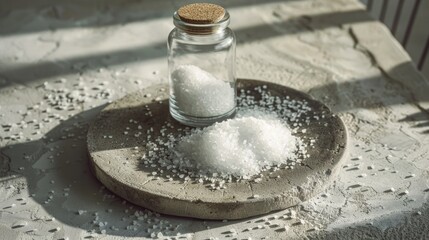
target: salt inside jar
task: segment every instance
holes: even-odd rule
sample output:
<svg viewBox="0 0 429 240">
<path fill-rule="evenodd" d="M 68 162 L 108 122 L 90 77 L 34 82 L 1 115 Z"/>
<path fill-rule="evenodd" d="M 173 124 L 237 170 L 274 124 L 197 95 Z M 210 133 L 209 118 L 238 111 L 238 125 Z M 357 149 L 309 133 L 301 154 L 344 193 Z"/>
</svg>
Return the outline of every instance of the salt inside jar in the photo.
<svg viewBox="0 0 429 240">
<path fill-rule="evenodd" d="M 215 4 L 197 3 L 183 6 L 175 12 L 173 18 L 176 28 L 171 31 L 168 40 L 168 54 L 170 89 L 170 113 L 175 119 L 184 124 L 192 126 L 206 126 L 218 121 L 222 121 L 234 115 L 236 111 L 236 97 L 235 60 L 235 35 L 229 27 L 229 13 L 223 8 Z"/>
</svg>

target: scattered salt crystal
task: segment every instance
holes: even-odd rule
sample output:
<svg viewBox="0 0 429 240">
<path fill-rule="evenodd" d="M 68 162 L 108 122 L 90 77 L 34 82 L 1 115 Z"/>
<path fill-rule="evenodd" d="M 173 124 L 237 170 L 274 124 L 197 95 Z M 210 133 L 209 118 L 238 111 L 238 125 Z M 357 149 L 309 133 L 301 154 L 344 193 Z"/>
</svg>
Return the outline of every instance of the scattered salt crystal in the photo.
<svg viewBox="0 0 429 240">
<path fill-rule="evenodd" d="M 409 191 L 408 190 L 404 190 L 404 191 L 399 194 L 402 195 L 408 195 L 409 193 Z"/>
<path fill-rule="evenodd" d="M 77 211 L 78 215 L 82 215 L 86 213 L 86 211 L 84 210 L 79 210 Z"/>
<path fill-rule="evenodd" d="M 26 226 L 27 226 L 28 223 L 26 221 L 20 220 L 12 224 L 12 228 L 20 228 Z"/>
<path fill-rule="evenodd" d="M 262 178 L 255 178 L 254 181 L 256 183 L 258 183 L 262 181 Z"/>
<path fill-rule="evenodd" d="M 223 114 L 231 110 L 235 107 L 235 93 L 233 85 L 230 83 L 217 78 L 210 73 L 194 65 L 183 65 L 176 68 L 171 75 L 173 89 L 171 96 L 179 109 L 185 113 L 192 116 L 205 117 L 215 116 Z"/>
</svg>

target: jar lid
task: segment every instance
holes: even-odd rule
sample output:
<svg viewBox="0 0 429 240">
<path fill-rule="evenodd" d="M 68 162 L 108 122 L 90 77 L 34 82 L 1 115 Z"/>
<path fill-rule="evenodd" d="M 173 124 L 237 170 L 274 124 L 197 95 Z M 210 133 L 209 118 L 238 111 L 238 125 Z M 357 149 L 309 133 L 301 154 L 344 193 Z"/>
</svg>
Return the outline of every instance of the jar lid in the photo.
<svg viewBox="0 0 429 240">
<path fill-rule="evenodd" d="M 177 13 L 181 20 L 188 23 L 199 24 L 205 24 L 216 23 L 220 21 L 225 15 L 225 9 L 219 5 L 207 3 L 193 3 L 195 4 L 190 4 L 183 6 L 178 9 Z"/>
<path fill-rule="evenodd" d="M 187 33 L 201 35 L 210 34 L 215 32 L 219 29 L 223 29 L 228 26 L 230 21 L 229 14 L 224 8 L 220 6 L 215 4 L 205 3 L 195 3 L 186 5 L 180 8 L 174 13 L 173 17 L 173 21 L 175 26 L 187 32 Z"/>
</svg>

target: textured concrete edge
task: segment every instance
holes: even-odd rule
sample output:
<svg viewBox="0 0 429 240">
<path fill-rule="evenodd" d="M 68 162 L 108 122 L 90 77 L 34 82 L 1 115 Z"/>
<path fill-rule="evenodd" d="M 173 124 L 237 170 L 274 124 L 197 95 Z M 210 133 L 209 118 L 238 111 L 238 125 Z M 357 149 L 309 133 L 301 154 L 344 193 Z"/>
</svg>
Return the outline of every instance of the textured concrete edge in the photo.
<svg viewBox="0 0 429 240">
<path fill-rule="evenodd" d="M 293 206 L 302 201 L 297 197 L 289 197 L 288 206 L 284 207 L 277 202 L 273 201 L 277 206 L 275 210 L 261 212 L 260 209 L 266 209 L 266 203 L 262 201 L 247 203 L 240 202 L 232 203 L 219 203 L 215 204 L 211 203 L 205 203 L 197 201 L 187 201 L 179 199 L 171 198 L 164 196 L 154 195 L 148 192 L 143 192 L 130 186 L 123 182 L 119 182 L 106 173 L 92 161 L 90 161 L 90 166 L 91 170 L 98 180 L 109 189 L 109 190 L 123 198 L 135 204 L 162 214 L 203 219 L 221 220 L 224 219 L 240 219 L 265 214 L 277 210 Z M 247 204 L 252 205 L 252 210 L 249 210 Z"/>
<path fill-rule="evenodd" d="M 118 181 L 107 174 L 94 163 L 94 161 L 90 161 L 90 167 L 96 178 L 112 192 L 129 201 L 135 204 L 163 214 L 170 215 L 203 219 L 210 219 L 215 220 L 230 219 L 230 220 L 247 218 L 265 214 L 295 206 L 300 203 L 308 200 L 318 194 L 326 188 L 328 184 L 332 183 L 340 168 L 340 164 L 333 167 L 330 176 L 326 181 L 318 183 L 312 192 L 303 192 L 296 190 L 281 194 L 282 197 L 278 196 L 269 201 L 226 203 L 204 203 L 196 201 L 187 201 L 171 198 L 154 195 L 147 192 L 143 192 L 124 183 Z M 308 185 L 313 184 L 313 178 L 307 180 Z M 340 159 L 339 163 L 345 158 L 346 154 L 342 154 L 344 156 Z M 270 209 L 268 210 L 260 211 L 263 209 Z M 268 204 L 270 208 L 266 208 Z M 325 174 L 324 172 L 318 174 Z"/>
</svg>

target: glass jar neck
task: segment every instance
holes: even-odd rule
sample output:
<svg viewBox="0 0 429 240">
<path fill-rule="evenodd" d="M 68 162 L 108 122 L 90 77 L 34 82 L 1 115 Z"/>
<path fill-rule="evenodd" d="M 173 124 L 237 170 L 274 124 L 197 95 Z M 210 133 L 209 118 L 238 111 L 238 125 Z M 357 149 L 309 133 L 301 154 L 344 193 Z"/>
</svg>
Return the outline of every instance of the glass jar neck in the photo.
<svg viewBox="0 0 429 240">
<path fill-rule="evenodd" d="M 227 34 L 227 29 L 218 29 L 214 32 L 203 34 L 196 34 L 193 32 L 186 31 L 182 29 L 178 28 L 176 28 L 176 34 L 177 32 L 179 38 L 202 43 L 205 42 L 209 42 L 216 41 L 224 39 Z"/>
<path fill-rule="evenodd" d="M 226 11 L 224 16 L 219 22 L 207 24 L 200 24 L 190 23 L 186 22 L 181 19 L 176 11 L 173 16 L 173 20 L 174 24 L 179 30 L 185 34 L 192 35 L 220 35 L 224 34 L 225 30 L 228 26 L 230 21 L 230 17 L 228 12 Z"/>
</svg>

